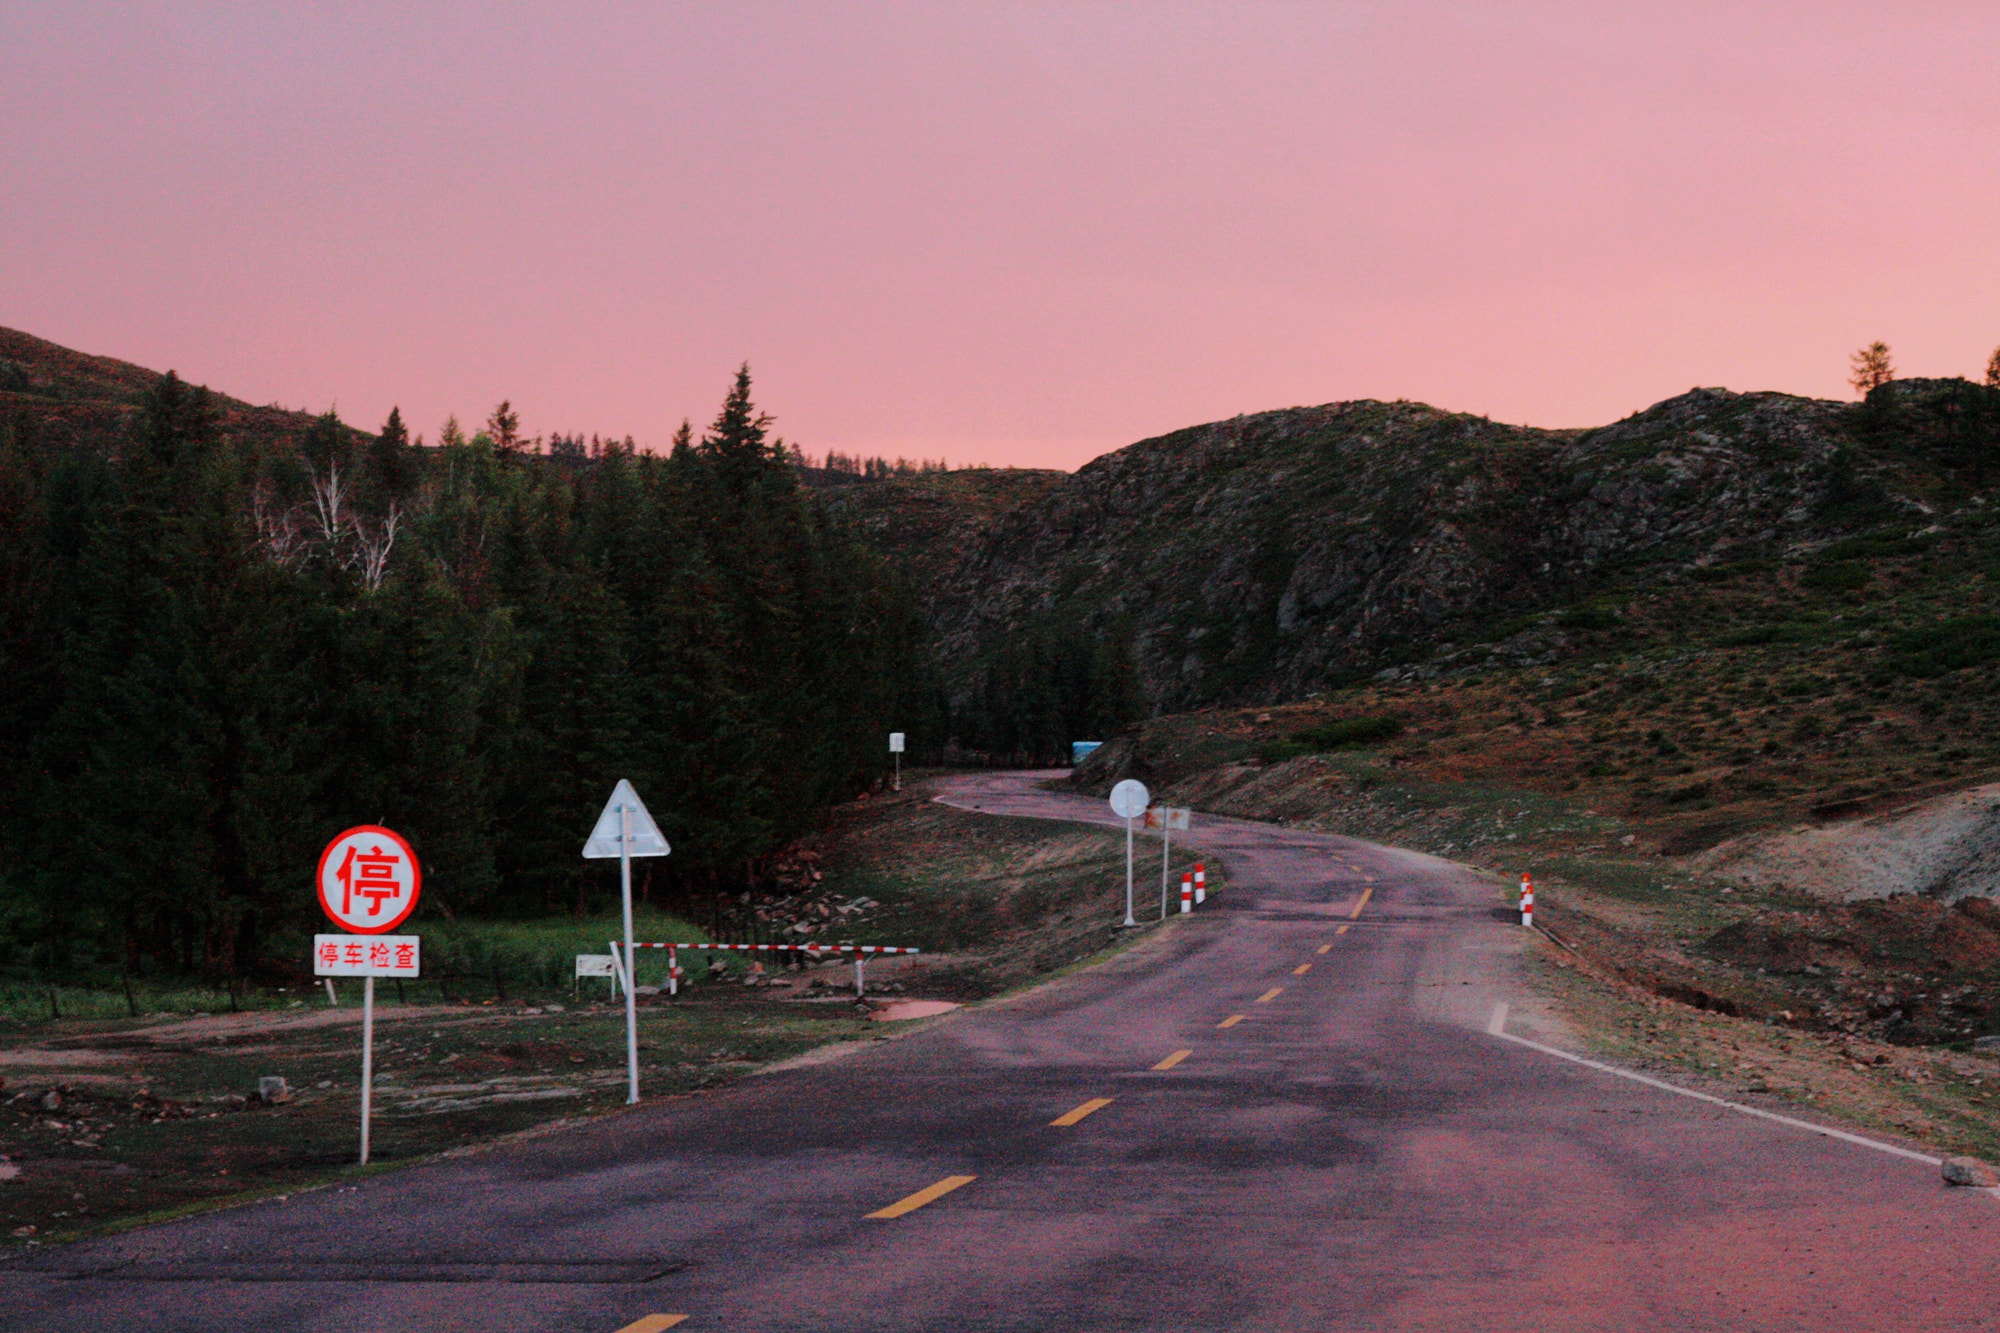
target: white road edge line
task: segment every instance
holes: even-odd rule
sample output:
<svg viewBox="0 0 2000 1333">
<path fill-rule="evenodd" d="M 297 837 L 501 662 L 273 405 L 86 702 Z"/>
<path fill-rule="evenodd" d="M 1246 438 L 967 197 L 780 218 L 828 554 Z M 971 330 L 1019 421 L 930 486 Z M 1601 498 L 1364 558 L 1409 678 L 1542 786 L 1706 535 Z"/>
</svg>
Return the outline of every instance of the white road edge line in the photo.
<svg viewBox="0 0 2000 1333">
<path fill-rule="evenodd" d="M 1727 1100 L 1586 1058 L 1505 1032 L 1508 1004 L 1497 1004 L 1487 1027 L 1490 1035 L 1547 1055 L 1656 1089 L 1703 1102 L 1753 1117 L 1781 1124 L 1941 1169 L 1942 1159 L 1913 1150 Z M 1981 1191 L 2000 1198 L 2000 1190 Z"/>
</svg>

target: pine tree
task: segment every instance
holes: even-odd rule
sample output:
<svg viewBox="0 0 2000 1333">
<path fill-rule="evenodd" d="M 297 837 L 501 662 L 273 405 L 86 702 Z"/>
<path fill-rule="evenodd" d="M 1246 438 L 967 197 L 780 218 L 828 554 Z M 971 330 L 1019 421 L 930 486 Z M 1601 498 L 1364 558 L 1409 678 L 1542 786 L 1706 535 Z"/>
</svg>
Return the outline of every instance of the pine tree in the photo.
<svg viewBox="0 0 2000 1333">
<path fill-rule="evenodd" d="M 1894 380 L 1894 370 L 1888 345 L 1877 340 L 1856 352 L 1851 359 L 1850 382 L 1858 396 L 1865 399 L 1874 390 Z"/>
<path fill-rule="evenodd" d="M 719 475 L 731 489 L 740 492 L 767 472 L 774 460 L 767 439 L 772 418 L 756 410 L 751 399 L 751 376 L 747 362 L 740 367 L 723 407 L 702 440 L 701 450 L 714 464 Z"/>
<path fill-rule="evenodd" d="M 351 480 L 354 472 L 354 445 L 352 434 L 341 421 L 336 412 L 331 409 L 314 419 L 300 448 L 306 462 L 317 476 L 326 477 L 335 472 Z"/>
<path fill-rule="evenodd" d="M 397 500 L 406 494 L 412 481 L 409 436 L 398 407 L 393 407 L 371 446 L 369 456 L 369 469 L 375 484 L 387 499 Z"/>
<path fill-rule="evenodd" d="M 518 413 L 514 412 L 509 401 L 503 400 L 488 417 L 485 430 L 497 450 L 504 454 L 518 451 L 521 447 Z"/>
</svg>

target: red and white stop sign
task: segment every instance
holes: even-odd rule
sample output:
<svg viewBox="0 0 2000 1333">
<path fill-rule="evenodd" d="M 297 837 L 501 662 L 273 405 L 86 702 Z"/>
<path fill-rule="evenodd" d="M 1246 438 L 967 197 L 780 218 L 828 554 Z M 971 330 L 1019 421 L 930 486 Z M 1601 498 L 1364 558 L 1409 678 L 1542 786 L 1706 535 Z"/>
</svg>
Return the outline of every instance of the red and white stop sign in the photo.
<svg viewBox="0 0 2000 1333">
<path fill-rule="evenodd" d="M 318 865 L 317 884 L 321 905 L 329 918 L 350 933 L 375 934 L 393 930 L 411 914 L 417 904 L 421 885 L 420 865 L 406 841 L 391 830 L 377 826 L 357 826 L 337 836 L 325 849 Z"/>
</svg>

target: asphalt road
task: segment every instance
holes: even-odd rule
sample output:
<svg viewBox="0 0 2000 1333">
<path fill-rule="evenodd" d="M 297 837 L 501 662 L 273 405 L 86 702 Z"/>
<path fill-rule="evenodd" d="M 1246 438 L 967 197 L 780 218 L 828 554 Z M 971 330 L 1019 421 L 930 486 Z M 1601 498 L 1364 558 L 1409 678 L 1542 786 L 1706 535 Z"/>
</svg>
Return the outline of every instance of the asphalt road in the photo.
<svg viewBox="0 0 2000 1333">
<path fill-rule="evenodd" d="M 613 1331 L 628 1327 L 751 1330 L 1860 1330 L 1999 1328 L 2000 1199 L 1940 1185 L 1936 1167 L 1623 1080 L 1490 1033 L 1496 1005 L 1508 1004 L 1506 1034 L 1560 1048 L 1564 1037 L 1511 978 L 1522 933 L 1494 915 L 1494 890 L 1445 862 L 1368 844 L 1238 821 L 1200 820 L 1191 843 L 1228 860 L 1232 890 L 1221 900 L 1098 968 L 835 1059 L 468 1157 L 68 1248 L 0 1267 L 0 1329 Z M 1110 822 L 1100 801 L 1040 792 L 1027 774 L 957 779 L 950 799 L 969 808 Z"/>
</svg>

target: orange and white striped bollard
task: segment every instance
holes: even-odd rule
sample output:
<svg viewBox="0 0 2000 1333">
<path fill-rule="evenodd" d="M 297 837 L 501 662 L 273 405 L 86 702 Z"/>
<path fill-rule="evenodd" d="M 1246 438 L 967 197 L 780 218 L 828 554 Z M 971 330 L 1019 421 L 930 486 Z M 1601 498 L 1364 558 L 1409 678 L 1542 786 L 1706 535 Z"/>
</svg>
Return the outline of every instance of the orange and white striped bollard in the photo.
<svg viewBox="0 0 2000 1333">
<path fill-rule="evenodd" d="M 1185 915 L 1192 911 L 1193 897 L 1193 878 L 1192 874 L 1184 872 L 1181 885 L 1180 912 Z"/>
<path fill-rule="evenodd" d="M 1197 861 L 1193 873 L 1193 900 L 1196 905 L 1204 904 L 1206 883 L 1205 876 L 1205 864 Z"/>
<path fill-rule="evenodd" d="M 1520 904 L 1521 924 L 1525 927 L 1533 927 L 1534 892 L 1531 876 L 1524 871 L 1520 886 Z"/>
</svg>

